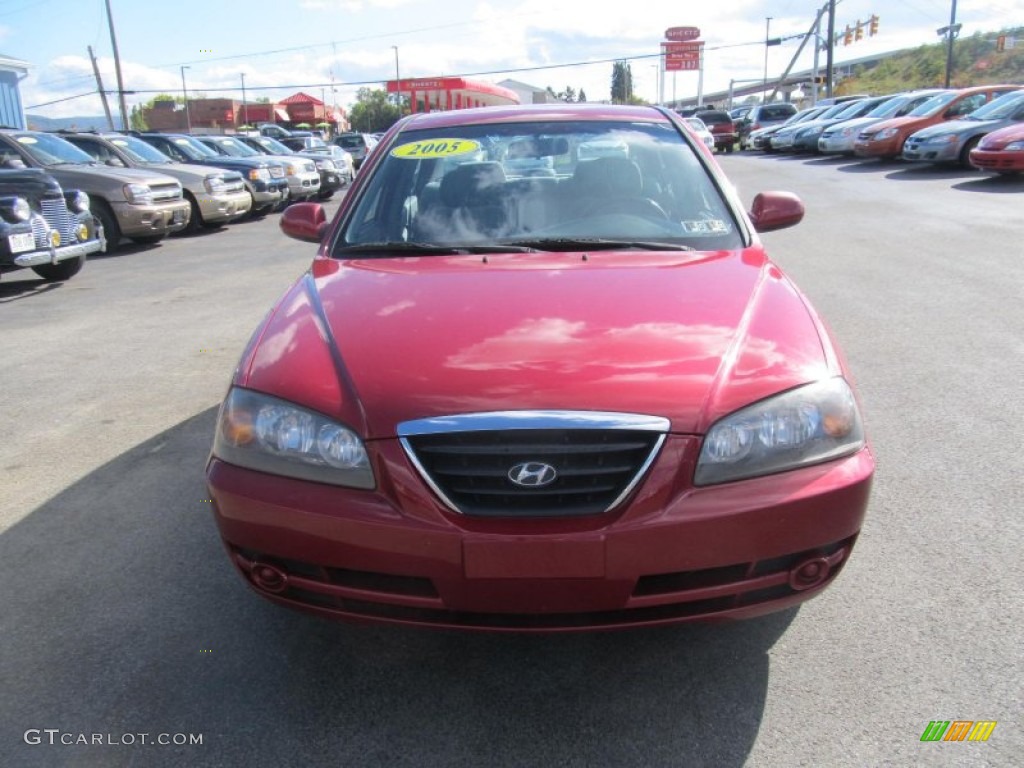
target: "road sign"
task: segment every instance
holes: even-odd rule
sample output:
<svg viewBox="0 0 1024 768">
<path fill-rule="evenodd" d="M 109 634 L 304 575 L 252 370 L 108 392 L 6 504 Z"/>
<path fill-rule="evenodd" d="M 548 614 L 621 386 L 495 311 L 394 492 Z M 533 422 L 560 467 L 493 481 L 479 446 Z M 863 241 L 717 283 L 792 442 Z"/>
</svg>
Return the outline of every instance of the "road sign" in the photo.
<svg viewBox="0 0 1024 768">
<path fill-rule="evenodd" d="M 669 54 L 664 57 L 664 67 L 665 71 L 696 71 L 701 69 L 700 65 L 701 59 L 699 51 L 693 52 L 677 54 Z"/>
<path fill-rule="evenodd" d="M 700 29 L 696 27 L 672 27 L 665 30 L 665 39 L 672 41 L 682 41 L 695 40 L 700 37 Z"/>
</svg>

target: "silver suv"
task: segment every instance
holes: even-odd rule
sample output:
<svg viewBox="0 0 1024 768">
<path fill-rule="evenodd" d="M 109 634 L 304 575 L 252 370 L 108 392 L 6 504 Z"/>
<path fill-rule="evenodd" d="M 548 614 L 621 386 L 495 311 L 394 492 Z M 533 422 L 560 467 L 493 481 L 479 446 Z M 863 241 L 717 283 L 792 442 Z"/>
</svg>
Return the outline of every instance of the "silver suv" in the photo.
<svg viewBox="0 0 1024 768">
<path fill-rule="evenodd" d="M 267 157 L 283 165 L 289 190 L 289 200 L 294 201 L 308 200 L 317 197 L 320 190 L 320 175 L 313 160 L 292 155 L 264 155 L 233 136 L 221 135 L 198 135 L 194 137 L 221 156 L 239 158 L 254 158 Z"/>
<path fill-rule="evenodd" d="M 0 168 L 36 167 L 46 169 L 64 189 L 78 189 L 87 193 L 91 201 L 91 212 L 102 224 L 106 238 L 108 251 L 113 251 L 124 236 L 138 243 L 155 243 L 171 233 L 184 229 L 190 221 L 190 205 L 184 198 L 181 184 L 172 177 L 146 169 L 116 168 L 99 164 L 89 155 L 58 136 L 44 132 L 0 129 Z"/>
<path fill-rule="evenodd" d="M 349 133 L 343 133 L 335 137 L 331 142 L 340 146 L 352 155 L 354 167 L 358 169 L 361 165 L 370 151 L 378 142 L 374 137 L 368 134 L 351 132 Z"/>
<path fill-rule="evenodd" d="M 192 210 L 187 231 L 194 232 L 205 226 L 218 226 L 244 217 L 250 210 L 252 201 L 241 175 L 235 171 L 177 162 L 146 142 L 134 136 L 117 133 L 61 133 L 62 137 L 106 166 L 149 169 L 172 176 L 180 182 Z"/>
</svg>

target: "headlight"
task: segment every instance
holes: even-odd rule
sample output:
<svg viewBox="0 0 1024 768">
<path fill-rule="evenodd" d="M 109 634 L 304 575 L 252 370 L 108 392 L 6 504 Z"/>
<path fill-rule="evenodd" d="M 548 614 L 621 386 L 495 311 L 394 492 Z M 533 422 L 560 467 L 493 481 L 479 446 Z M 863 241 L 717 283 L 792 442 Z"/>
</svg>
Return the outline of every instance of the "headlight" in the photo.
<svg viewBox="0 0 1024 768">
<path fill-rule="evenodd" d="M 1007 144 L 1004 148 L 1004 150 L 1011 151 L 1024 151 L 1024 141 L 1015 141 Z"/>
<path fill-rule="evenodd" d="M 858 410 L 850 386 L 841 378 L 832 378 L 806 385 L 773 397 L 738 411 L 717 422 L 706 435 L 698 461 L 694 481 L 696 485 L 709 485 L 771 474 L 827 461 L 856 452 L 864 445 L 863 430 Z"/>
<path fill-rule="evenodd" d="M 153 204 L 153 196 L 152 191 L 146 184 L 126 184 L 123 188 L 124 195 L 128 202 L 137 205 L 149 205 Z"/>
<path fill-rule="evenodd" d="M 65 200 L 70 210 L 82 213 L 89 211 L 90 200 L 87 194 L 80 190 L 71 190 L 64 193 Z"/>
<path fill-rule="evenodd" d="M 255 181 L 268 181 L 270 178 L 270 171 L 266 168 L 253 168 L 248 173 L 248 179 Z"/>
<path fill-rule="evenodd" d="M 300 171 L 297 166 L 290 163 L 285 165 L 285 171 L 286 175 L 292 176 L 299 175 Z"/>
<path fill-rule="evenodd" d="M 207 193 L 216 195 L 225 193 L 226 185 L 222 176 L 213 175 L 205 178 L 203 184 Z"/>
<path fill-rule="evenodd" d="M 958 136 L 954 134 L 947 134 L 943 135 L 933 136 L 926 139 L 923 143 L 940 145 L 945 144 L 954 144 L 958 143 Z"/>
<path fill-rule="evenodd" d="M 17 196 L 4 199 L 0 204 L 0 211 L 4 217 L 10 221 L 28 221 L 31 215 L 31 207 L 27 200 Z"/>
<path fill-rule="evenodd" d="M 364 444 L 354 432 L 320 414 L 267 395 L 244 389 L 232 388 L 221 407 L 213 450 L 214 455 L 229 463 L 266 473 L 354 488 L 371 489 L 376 485 Z"/>
<path fill-rule="evenodd" d="M 884 140 L 890 138 L 898 134 L 898 129 L 894 128 L 888 128 L 880 131 L 875 134 L 869 140 Z"/>
</svg>

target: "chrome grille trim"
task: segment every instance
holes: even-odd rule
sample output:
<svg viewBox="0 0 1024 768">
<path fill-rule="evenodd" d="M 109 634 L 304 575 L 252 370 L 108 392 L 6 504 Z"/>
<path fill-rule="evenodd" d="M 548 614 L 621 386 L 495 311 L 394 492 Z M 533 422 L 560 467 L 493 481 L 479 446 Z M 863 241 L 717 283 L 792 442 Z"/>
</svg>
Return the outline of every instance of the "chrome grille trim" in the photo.
<svg viewBox="0 0 1024 768">
<path fill-rule="evenodd" d="M 77 241 L 75 234 L 75 221 L 67 207 L 65 200 L 62 198 L 44 199 L 39 202 L 43 216 L 51 229 L 55 229 L 60 233 L 62 244 L 69 244 Z"/>
<path fill-rule="evenodd" d="M 491 517 L 566 517 L 602 514 L 617 508 L 635 489 L 652 465 L 666 439 L 670 424 L 668 419 L 637 414 L 579 411 L 507 411 L 439 417 L 402 422 L 397 430 L 403 450 L 423 480 L 447 508 L 461 515 Z M 502 482 L 507 476 L 506 465 L 532 458 L 557 465 L 560 479 L 548 489 L 518 488 Z"/>
<path fill-rule="evenodd" d="M 178 199 L 182 199 L 182 188 L 176 184 L 151 184 L 150 187 L 154 202 Z"/>
</svg>

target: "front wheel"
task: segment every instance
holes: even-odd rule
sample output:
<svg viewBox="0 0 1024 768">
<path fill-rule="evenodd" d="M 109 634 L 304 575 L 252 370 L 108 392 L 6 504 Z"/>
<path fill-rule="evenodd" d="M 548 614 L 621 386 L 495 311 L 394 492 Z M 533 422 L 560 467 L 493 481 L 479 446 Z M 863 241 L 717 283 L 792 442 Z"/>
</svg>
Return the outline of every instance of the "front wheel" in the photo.
<svg viewBox="0 0 1024 768">
<path fill-rule="evenodd" d="M 960 165 L 966 169 L 975 170 L 975 167 L 971 164 L 969 154 L 979 144 L 981 136 L 978 136 L 971 139 L 966 143 L 960 154 L 959 161 Z"/>
<path fill-rule="evenodd" d="M 122 237 L 120 229 L 112 210 L 104 200 L 96 200 L 91 207 L 91 214 L 99 221 L 103 228 L 106 241 L 106 250 L 108 253 L 116 250 Z"/>
<path fill-rule="evenodd" d="M 85 255 L 53 264 L 37 265 L 31 269 L 47 282 L 61 282 L 69 279 L 78 273 L 82 268 L 86 259 Z"/>
</svg>

